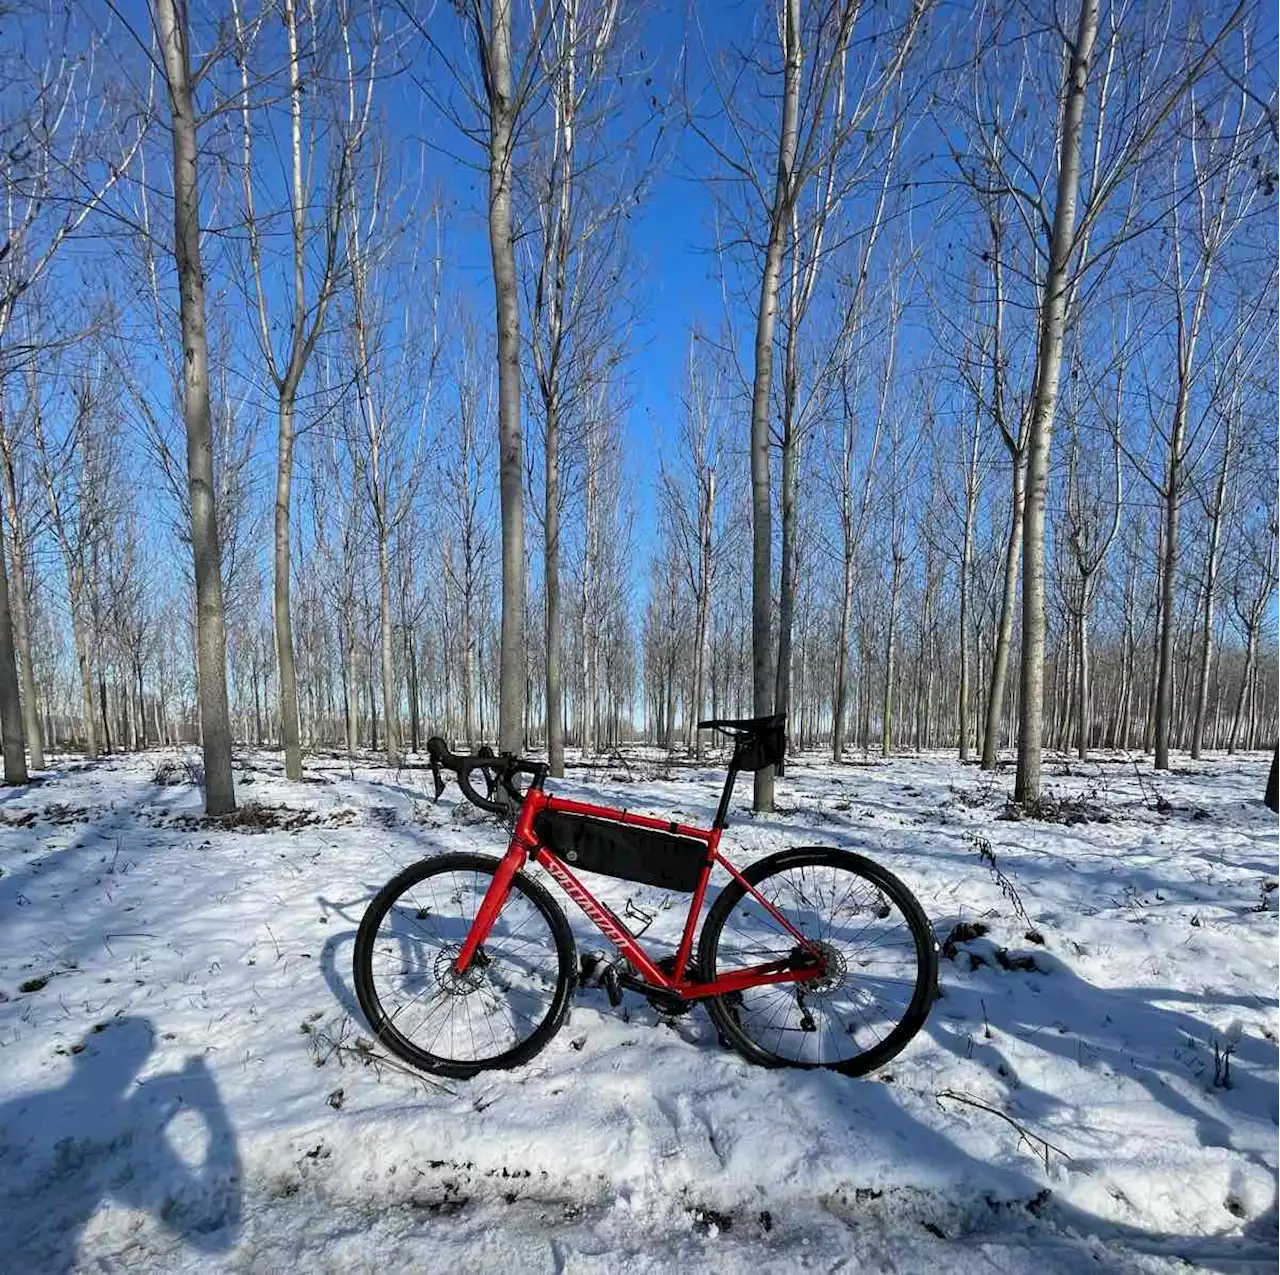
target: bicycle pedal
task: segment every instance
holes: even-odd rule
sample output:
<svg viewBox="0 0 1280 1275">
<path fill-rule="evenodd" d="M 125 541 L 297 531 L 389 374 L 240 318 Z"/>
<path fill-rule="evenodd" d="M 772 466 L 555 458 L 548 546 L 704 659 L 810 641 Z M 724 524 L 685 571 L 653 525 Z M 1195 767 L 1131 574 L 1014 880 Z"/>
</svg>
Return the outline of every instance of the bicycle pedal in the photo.
<svg viewBox="0 0 1280 1275">
<path fill-rule="evenodd" d="M 619 1007 L 622 1003 L 622 993 L 618 973 L 615 967 L 611 964 L 605 970 L 602 977 L 602 983 L 612 1007 Z"/>
</svg>

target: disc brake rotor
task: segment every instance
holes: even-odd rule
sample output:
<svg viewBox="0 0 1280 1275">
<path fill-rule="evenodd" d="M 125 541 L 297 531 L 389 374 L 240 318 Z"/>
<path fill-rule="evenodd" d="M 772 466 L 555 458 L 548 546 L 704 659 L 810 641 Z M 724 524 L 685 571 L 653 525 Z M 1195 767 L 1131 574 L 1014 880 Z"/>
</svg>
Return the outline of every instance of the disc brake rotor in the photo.
<svg viewBox="0 0 1280 1275">
<path fill-rule="evenodd" d="M 485 968 L 489 963 L 481 948 L 477 950 L 465 972 L 459 973 L 455 968 L 455 963 L 461 947 L 443 948 L 435 958 L 433 969 L 435 979 L 447 996 L 467 996 L 478 990 L 485 982 Z"/>
</svg>

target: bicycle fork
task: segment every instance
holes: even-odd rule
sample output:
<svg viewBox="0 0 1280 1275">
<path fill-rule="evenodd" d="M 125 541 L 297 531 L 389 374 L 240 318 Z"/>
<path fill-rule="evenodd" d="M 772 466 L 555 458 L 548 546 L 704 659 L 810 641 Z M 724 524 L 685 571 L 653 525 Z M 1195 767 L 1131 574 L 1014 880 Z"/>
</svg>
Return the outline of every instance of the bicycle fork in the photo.
<svg viewBox="0 0 1280 1275">
<path fill-rule="evenodd" d="M 527 856 L 524 848 L 513 845 L 499 863 L 458 955 L 453 963 L 453 971 L 460 976 L 466 972 L 477 950 L 488 936 L 507 899 L 514 877 L 523 866 Z"/>
</svg>

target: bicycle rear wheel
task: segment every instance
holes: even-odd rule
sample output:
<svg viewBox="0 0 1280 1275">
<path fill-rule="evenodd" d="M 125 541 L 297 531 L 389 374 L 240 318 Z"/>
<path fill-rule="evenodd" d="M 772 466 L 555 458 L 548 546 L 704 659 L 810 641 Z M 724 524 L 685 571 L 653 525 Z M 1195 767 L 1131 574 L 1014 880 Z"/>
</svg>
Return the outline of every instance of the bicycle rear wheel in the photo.
<svg viewBox="0 0 1280 1275">
<path fill-rule="evenodd" d="M 822 1067 L 857 1076 L 879 1067 L 900 1052 L 922 1027 L 936 994 L 937 947 L 929 922 L 918 902 L 896 877 L 867 858 L 838 849 L 804 848 L 781 852 L 750 865 L 742 876 L 821 953 L 826 967 L 824 976 L 805 982 L 766 985 L 706 1000 L 707 1010 L 725 1039 L 747 1059 L 766 1066 Z M 703 928 L 698 951 L 702 975 L 707 981 L 749 967 L 800 957 L 798 942 L 736 878 L 715 900 Z"/>
<path fill-rule="evenodd" d="M 573 936 L 562 911 L 541 885 L 518 872 L 499 917 L 464 975 L 452 968 L 500 860 L 477 854 L 450 854 L 419 861 L 391 880 L 374 898 L 361 921 L 354 949 L 354 979 L 360 1006 L 378 1039 L 407 1063 L 434 1074 L 466 1079 L 482 1070 L 513 1067 L 528 1061 L 548 1043 L 563 1022 L 577 974 Z"/>
</svg>

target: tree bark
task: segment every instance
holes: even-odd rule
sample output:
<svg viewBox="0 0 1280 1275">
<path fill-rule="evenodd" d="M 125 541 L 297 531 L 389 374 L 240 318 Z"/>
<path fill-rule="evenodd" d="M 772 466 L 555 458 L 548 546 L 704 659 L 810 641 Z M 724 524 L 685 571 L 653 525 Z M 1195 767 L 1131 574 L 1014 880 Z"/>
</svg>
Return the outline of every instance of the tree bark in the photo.
<svg viewBox="0 0 1280 1275">
<path fill-rule="evenodd" d="M 230 723 L 227 698 L 224 619 L 214 487 L 204 283 L 201 261 L 198 179 L 198 148 L 185 17 L 180 20 L 174 0 L 156 0 L 155 20 L 166 73 L 172 128 L 174 179 L 175 255 L 179 280 L 184 384 L 184 403 L 197 611 L 197 665 L 206 792 L 206 811 L 214 816 L 235 810 Z"/>
<path fill-rule="evenodd" d="M 981 416 L 976 412 L 972 441 L 965 478 L 965 516 L 961 560 L 959 609 L 959 632 L 960 650 L 957 713 L 959 737 L 959 758 L 963 763 L 969 760 L 970 676 L 969 597 L 972 568 L 974 528 L 978 495 L 978 473 L 981 430 Z"/>
<path fill-rule="evenodd" d="M 752 679 L 754 715 L 763 716 L 772 713 L 775 684 L 772 639 L 772 533 L 769 448 L 773 349 L 788 211 L 794 196 L 793 181 L 798 139 L 799 97 L 802 62 L 800 0 L 784 0 L 782 29 L 785 65 L 777 174 L 756 316 L 750 446 L 752 529 Z M 754 807 L 758 813 L 773 810 L 774 773 L 772 766 L 754 772 Z"/>
<path fill-rule="evenodd" d="M 703 733 L 696 730 L 696 720 L 701 718 L 704 704 L 709 626 L 716 482 L 716 471 L 711 467 L 706 473 L 700 505 L 699 530 L 699 581 L 695 630 L 693 708 L 692 712 L 695 744 L 695 758 L 701 760 L 704 752 Z"/>
<path fill-rule="evenodd" d="M 1230 756 L 1235 753 L 1240 740 L 1247 694 L 1256 657 L 1257 641 L 1257 627 L 1250 625 L 1247 631 L 1245 660 L 1228 740 L 1227 752 Z"/>
<path fill-rule="evenodd" d="M 518 754 L 522 748 L 524 680 L 524 599 L 523 454 L 520 419 L 521 387 L 518 302 L 512 219 L 512 185 L 514 105 L 512 94 L 511 35 L 511 0 L 492 0 L 487 52 L 487 80 L 490 117 L 489 142 L 489 236 L 494 284 L 498 358 L 498 399 L 500 504 L 502 528 L 502 568 L 499 691 L 499 748 Z"/>
<path fill-rule="evenodd" d="M 886 643 L 885 676 L 882 710 L 881 754 L 884 759 L 891 755 L 893 744 L 893 726 L 896 634 L 899 592 L 903 560 L 902 555 L 895 551 L 893 559 Z"/>
<path fill-rule="evenodd" d="M 1081 144 L 1090 63 L 1098 24 L 1098 0 L 1081 0 L 1078 28 L 1065 76 L 1058 181 L 1049 263 L 1041 312 L 1035 395 L 1027 444 L 1027 480 L 1023 532 L 1023 593 L 1018 752 L 1015 800 L 1028 807 L 1039 799 L 1042 741 L 1045 644 L 1044 561 L 1045 501 L 1070 286 L 1070 262 L 1075 246 L 1074 226 L 1081 164 Z"/>
<path fill-rule="evenodd" d="M 591 657 L 591 649 L 596 637 L 591 621 L 591 606 L 595 583 L 596 509 L 596 463 L 594 447 L 594 424 L 589 422 L 585 446 L 586 456 L 585 460 L 584 539 L 580 619 L 580 647 L 582 694 L 579 711 L 580 721 L 580 747 L 584 757 L 588 756 L 594 749 L 593 716 L 595 693 L 593 677 L 594 663 Z"/>
<path fill-rule="evenodd" d="M 1160 598 L 1158 659 L 1154 729 L 1155 770 L 1169 769 L 1170 736 L 1172 732 L 1176 583 L 1180 513 L 1183 479 L 1182 472 L 1195 352 L 1208 294 L 1211 259 L 1203 261 L 1200 283 L 1189 325 L 1183 311 L 1181 260 L 1177 257 L 1178 284 L 1177 303 L 1177 374 L 1178 380 L 1163 490 L 1164 502 L 1162 576 Z"/>
<path fill-rule="evenodd" d="M 993 326 L 993 394 L 994 416 L 1011 459 L 1011 521 L 1005 556 L 1001 604 L 996 634 L 983 735 L 981 769 L 992 772 L 997 769 L 1009 657 L 1020 564 L 1026 481 L 1026 452 L 1022 426 L 1016 440 L 1006 426 L 1004 417 L 1005 409 L 1003 355 L 1003 271 L 1001 259 L 1001 230 L 997 220 L 992 218 L 993 244 L 992 252 L 995 311 Z"/>
<path fill-rule="evenodd" d="M 1273 752 L 1273 759 L 1264 795 L 1264 802 L 1267 807 L 1274 812 L 1280 812 L 1280 747 Z"/>
<path fill-rule="evenodd" d="M 798 580 L 797 557 L 797 490 L 800 440 L 794 418 L 784 422 L 780 503 L 781 541 L 778 618 L 777 660 L 775 673 L 774 712 L 789 716 L 791 705 L 792 634 Z M 788 417 L 794 417 L 794 405 L 787 410 Z"/>
<path fill-rule="evenodd" d="M 346 744 L 348 757 L 352 759 L 359 746 L 359 693 L 356 643 L 354 637 L 354 623 L 349 621 L 346 631 L 345 668 Z"/>
<path fill-rule="evenodd" d="M 11 606 L 14 636 L 21 673 L 21 693 L 24 732 L 32 769 L 43 770 L 45 765 L 38 693 L 32 656 L 27 607 L 27 573 L 25 553 L 17 511 L 17 497 L 12 443 L 8 431 L 0 427 L 0 447 L 3 451 L 4 494 L 7 505 L 12 576 Z"/>
<path fill-rule="evenodd" d="M 1190 753 L 1193 759 L 1200 760 L 1204 732 L 1210 670 L 1213 653 L 1214 597 L 1217 584 L 1222 519 L 1226 495 L 1232 444 L 1232 424 L 1229 410 L 1223 445 L 1223 458 L 1209 511 L 1210 523 L 1210 537 L 1206 555 L 1201 649 Z"/>
<path fill-rule="evenodd" d="M 1082 582 L 1082 597 L 1080 613 L 1077 619 L 1077 745 L 1078 755 L 1081 760 L 1087 760 L 1090 745 L 1091 689 L 1091 671 L 1089 647 L 1088 602 L 1089 582 Z"/>
<path fill-rule="evenodd" d="M 837 763 L 842 762 L 845 742 L 846 692 L 849 633 L 852 609 L 854 556 L 847 546 L 843 557 L 842 586 L 836 654 L 836 670 L 833 715 L 833 735 L 832 742 L 833 760 Z"/>
<path fill-rule="evenodd" d="M 28 783 L 28 777 L 23 730 L 24 716 L 19 689 L 19 680 L 14 648 L 7 569 L 2 537 L 0 540 L 0 739 L 3 748 L 4 780 L 5 785 L 20 785 Z"/>
<path fill-rule="evenodd" d="M 295 432 L 293 397 L 282 392 L 278 404 L 278 425 L 277 482 L 274 515 L 274 631 L 279 678 L 280 724 L 287 779 L 296 781 L 302 778 L 301 748 L 297 690 L 291 618 L 290 498 Z"/>
<path fill-rule="evenodd" d="M 110 726 L 106 678 L 101 665 L 99 665 L 99 702 L 105 751 L 109 755 L 114 751 Z"/>
<path fill-rule="evenodd" d="M 393 640 L 389 553 L 386 531 L 380 529 L 378 541 L 380 636 L 380 643 L 385 749 L 389 765 L 398 766 L 401 760 L 398 725 L 396 712 L 393 661 Z"/>
<path fill-rule="evenodd" d="M 413 629 L 406 620 L 404 633 L 405 641 L 406 667 L 410 722 L 410 748 L 413 753 L 419 752 L 420 748 L 419 677 L 417 651 Z"/>
<path fill-rule="evenodd" d="M 553 396 L 546 401 L 545 478 L 545 521 L 544 576 L 546 619 L 546 706 L 547 740 L 550 772 L 553 777 L 563 777 L 565 752 L 563 706 L 563 625 L 559 563 L 560 555 L 559 428 L 558 405 Z"/>
</svg>

